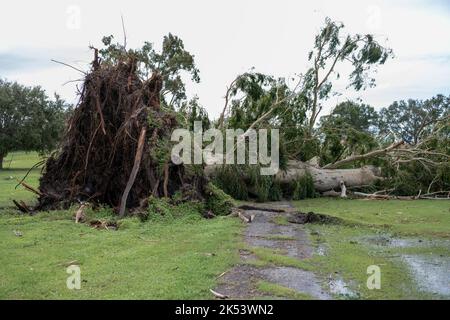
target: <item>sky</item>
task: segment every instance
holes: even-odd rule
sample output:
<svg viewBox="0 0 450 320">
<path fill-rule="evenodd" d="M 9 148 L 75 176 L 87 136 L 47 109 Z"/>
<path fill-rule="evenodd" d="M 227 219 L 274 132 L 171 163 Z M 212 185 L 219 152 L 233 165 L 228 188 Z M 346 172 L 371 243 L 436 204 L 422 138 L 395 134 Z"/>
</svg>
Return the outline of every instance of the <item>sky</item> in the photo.
<svg viewBox="0 0 450 320">
<path fill-rule="evenodd" d="M 31 1 L 16 0 L 2 3 L 0 13 L 0 78 L 17 81 L 26 85 L 41 85 L 51 96 L 55 91 L 70 102 L 77 102 L 76 82 L 67 82 L 83 77 L 79 72 L 50 61 L 56 59 L 86 70 L 93 54 L 88 45 L 100 47 L 102 36 L 113 34 L 120 42 L 123 38 L 121 15 L 125 22 L 128 47 L 140 47 L 144 41 L 153 42 L 157 48 L 161 46 L 163 36 L 170 32 L 182 38 L 186 49 L 195 55 L 195 61 L 200 71 L 201 83 L 187 83 L 188 96 L 197 95 L 212 118 L 217 118 L 223 107 L 226 88 L 238 74 L 248 71 L 253 67 L 256 71 L 287 78 L 306 71 L 308 67 L 308 53 L 312 48 L 314 37 L 327 16 L 344 23 L 348 33 L 374 34 L 378 41 L 393 49 L 395 57 L 379 68 L 376 76 L 377 86 L 362 92 L 355 92 L 346 88 L 345 77 L 339 80 L 335 88 L 340 94 L 326 102 L 323 114 L 328 113 L 336 103 L 350 99 L 359 99 L 377 109 L 388 106 L 395 100 L 408 99 L 426 99 L 438 94 L 450 95 L 450 0 L 337 0 L 295 1 L 236 0 L 218 1 L 204 0 L 114 1 L 49 0 Z"/>
</svg>

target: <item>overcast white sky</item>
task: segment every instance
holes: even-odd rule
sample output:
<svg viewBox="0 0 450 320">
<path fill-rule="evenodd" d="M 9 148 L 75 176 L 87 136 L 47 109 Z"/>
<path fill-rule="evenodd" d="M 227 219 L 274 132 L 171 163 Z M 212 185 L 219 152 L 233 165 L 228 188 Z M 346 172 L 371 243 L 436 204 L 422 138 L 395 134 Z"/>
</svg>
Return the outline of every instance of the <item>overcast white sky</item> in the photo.
<svg viewBox="0 0 450 320">
<path fill-rule="evenodd" d="M 395 57 L 379 69 L 376 88 L 357 93 L 346 90 L 344 83 L 337 86 L 343 94 L 328 102 L 326 112 L 338 101 L 359 97 L 376 108 L 387 106 L 394 100 L 413 98 L 427 98 L 440 93 L 450 95 L 450 0 L 399 0 L 395 1 L 373 0 L 368 1 L 358 0 L 281 1 L 243 0 L 213 1 L 209 0 L 107 1 L 54 1 L 50 0 L 30 1 L 16 1 L 2 2 L 0 13 L 0 77 L 30 85 L 42 85 L 50 94 L 57 92 L 71 102 L 76 101 L 74 82 L 63 86 L 66 81 L 80 78 L 80 74 L 69 68 L 52 63 L 50 59 L 60 60 L 86 69 L 93 55 L 88 48 L 90 44 L 99 47 L 102 36 L 114 34 L 118 40 L 122 40 L 121 14 L 125 20 L 129 47 L 138 47 L 145 41 L 150 41 L 159 46 L 164 35 L 170 32 L 179 36 L 184 40 L 186 49 L 193 53 L 200 71 L 201 83 L 188 86 L 190 96 L 196 93 L 212 117 L 217 117 L 223 105 L 223 98 L 226 87 L 237 75 L 254 67 L 257 71 L 285 77 L 306 71 L 308 52 L 312 46 L 314 36 L 326 17 L 344 22 L 347 32 L 372 33 L 394 50 Z"/>
</svg>

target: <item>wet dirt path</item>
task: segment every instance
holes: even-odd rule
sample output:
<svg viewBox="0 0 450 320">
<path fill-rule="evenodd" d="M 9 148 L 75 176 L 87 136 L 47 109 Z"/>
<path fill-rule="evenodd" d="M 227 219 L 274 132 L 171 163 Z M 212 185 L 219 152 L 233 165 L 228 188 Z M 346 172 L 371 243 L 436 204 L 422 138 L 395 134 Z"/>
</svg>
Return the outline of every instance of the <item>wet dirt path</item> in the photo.
<svg viewBox="0 0 450 320">
<path fill-rule="evenodd" d="M 267 282 L 288 288 L 298 293 L 303 294 L 315 299 L 331 299 L 331 294 L 322 289 L 320 279 L 312 272 L 293 267 L 279 266 L 271 264 L 259 266 L 253 263 L 259 259 L 249 250 L 240 250 L 241 262 L 219 278 L 219 284 L 216 290 L 232 299 L 249 299 L 267 296 L 274 298 L 290 298 L 278 295 L 274 296 L 269 293 L 258 290 L 258 284 L 262 281 Z M 262 248 L 276 250 L 281 254 L 300 260 L 311 257 L 315 250 L 309 241 L 308 232 L 304 225 L 292 223 L 286 223 L 286 218 L 296 210 L 287 201 L 254 206 L 259 208 L 249 208 L 243 212 L 248 217 L 253 216 L 252 222 L 247 224 L 244 236 L 245 245 L 250 248 Z"/>
</svg>

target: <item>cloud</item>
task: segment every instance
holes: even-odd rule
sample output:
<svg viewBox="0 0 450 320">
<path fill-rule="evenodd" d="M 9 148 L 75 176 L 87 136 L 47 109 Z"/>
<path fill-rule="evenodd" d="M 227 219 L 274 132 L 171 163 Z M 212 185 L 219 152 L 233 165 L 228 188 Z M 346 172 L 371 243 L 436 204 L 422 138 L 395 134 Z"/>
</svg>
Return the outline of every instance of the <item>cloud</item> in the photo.
<svg viewBox="0 0 450 320">
<path fill-rule="evenodd" d="M 188 92 L 191 96 L 197 94 L 212 117 L 217 117 L 221 111 L 226 87 L 237 75 L 254 67 L 258 71 L 286 77 L 306 71 L 308 52 L 312 46 L 315 34 L 326 16 L 345 23 L 347 31 L 353 33 L 373 33 L 382 41 L 388 37 L 388 45 L 395 50 L 396 58 L 380 68 L 376 77 L 378 87 L 358 93 L 346 89 L 344 84 L 340 88 L 343 95 L 328 102 L 326 110 L 330 109 L 337 100 L 358 97 L 376 107 L 389 105 L 394 99 L 423 98 L 439 93 L 450 94 L 450 35 L 450 5 L 448 1 L 402 0 L 372 0 L 368 1 L 352 0 L 345 1 L 321 0 L 306 2 L 284 0 L 272 1 L 257 0 L 216 2 L 205 0 L 192 1 L 176 0 L 154 2 L 109 0 L 105 1 L 67 0 L 55 1 L 44 0 L 37 2 L 17 0 L 6 4 L 8 10 L 0 10 L 0 29 L 11 31 L 3 33 L 0 45 L 0 68 L 1 76 L 22 81 L 26 84 L 40 84 L 51 92 L 56 91 L 69 101 L 76 101 L 76 89 L 73 83 L 61 87 L 64 82 L 81 77 L 74 70 L 50 63 L 50 59 L 60 60 L 85 69 L 93 55 L 87 48 L 90 44 L 99 47 L 102 36 L 112 34 L 120 41 L 122 37 L 121 14 L 125 18 L 128 47 L 138 47 L 148 40 L 160 47 L 162 37 L 170 31 L 182 38 L 187 49 L 193 53 L 200 72 L 201 84 L 188 84 Z M 80 10 L 68 10 L 75 5 Z M 73 24 L 74 13 L 79 15 Z"/>
</svg>

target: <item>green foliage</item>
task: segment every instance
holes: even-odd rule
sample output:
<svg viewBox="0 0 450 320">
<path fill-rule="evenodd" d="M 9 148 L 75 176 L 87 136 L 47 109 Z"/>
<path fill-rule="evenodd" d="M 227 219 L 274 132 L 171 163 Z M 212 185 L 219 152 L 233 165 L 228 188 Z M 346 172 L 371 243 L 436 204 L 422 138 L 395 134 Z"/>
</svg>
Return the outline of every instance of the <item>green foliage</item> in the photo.
<svg viewBox="0 0 450 320">
<path fill-rule="evenodd" d="M 384 64 L 388 58 L 392 56 L 392 50 L 382 47 L 379 43 L 374 40 L 374 36 L 369 34 L 365 35 L 355 34 L 356 35 L 342 34 L 345 24 L 333 21 L 329 18 L 325 18 L 325 23 L 315 38 L 314 48 L 309 54 L 309 60 L 313 62 L 314 66 L 309 70 L 307 74 L 312 81 L 318 81 L 315 69 L 331 70 L 330 75 L 337 72 L 335 68 L 337 63 L 345 61 L 350 62 L 353 69 L 349 76 L 350 86 L 358 90 L 375 85 L 375 81 L 370 75 L 370 67 Z M 332 88 L 332 83 L 327 77 L 319 81 L 319 87 L 310 82 L 311 89 L 315 86 L 321 99 L 328 97 Z"/>
<path fill-rule="evenodd" d="M 42 153 L 52 151 L 57 145 L 64 128 L 65 112 L 69 107 L 59 96 L 55 95 L 55 100 L 50 100 L 43 89 L 39 87 L 26 87 L 19 84 L 5 81 L 0 79 L 0 170 L 3 159 L 10 151 L 37 151 Z"/>
<path fill-rule="evenodd" d="M 243 166 L 235 165 L 225 165 L 220 168 L 216 170 L 215 175 L 213 179 L 213 183 L 222 190 L 229 195 L 238 200 L 248 200 L 248 190 L 246 184 L 242 178 L 242 170 L 244 170 Z"/>
<path fill-rule="evenodd" d="M 148 200 L 148 205 L 146 213 L 140 213 L 139 216 L 142 221 L 149 220 L 155 222 L 170 222 L 179 219 L 190 220 L 194 221 L 202 218 L 202 214 L 204 211 L 204 204 L 198 201 L 180 202 L 175 199 L 163 198 L 159 198 L 150 196 Z"/>
<path fill-rule="evenodd" d="M 278 181 L 273 180 L 270 190 L 269 195 L 269 200 L 272 201 L 278 201 L 282 200 L 283 196 L 281 185 Z"/>
<path fill-rule="evenodd" d="M 216 170 L 213 180 L 214 184 L 232 197 L 237 200 L 248 200 L 251 194 L 258 202 L 275 201 L 280 201 L 283 197 L 281 186 L 272 176 L 262 176 L 260 173 L 260 166 L 234 165 L 226 165 Z M 248 185 L 243 177 L 248 177 Z"/>
<path fill-rule="evenodd" d="M 201 106 L 198 100 L 198 96 L 195 96 L 194 98 L 188 101 L 183 101 L 180 108 L 176 114 L 182 119 L 178 122 L 184 125 L 184 127 L 191 131 L 195 130 L 194 129 L 194 122 L 199 120 L 202 124 L 203 131 L 209 129 L 211 124 L 206 110 L 203 106 Z"/>
<path fill-rule="evenodd" d="M 212 183 L 210 181 L 205 188 L 206 197 L 205 204 L 205 210 L 211 210 L 213 214 L 221 216 L 222 215 L 226 215 L 230 214 L 232 209 L 235 205 L 233 199 L 227 194 L 219 188 Z"/>
<path fill-rule="evenodd" d="M 256 197 L 257 202 L 265 202 L 269 200 L 270 196 L 270 192 L 272 188 L 273 180 L 272 176 L 260 175 L 260 166 L 248 166 L 247 172 L 250 181 L 249 184 L 251 187 L 252 191 Z"/>
<path fill-rule="evenodd" d="M 165 198 L 160 198 L 152 196 L 150 196 L 148 200 L 148 205 L 147 210 L 149 214 L 149 217 L 166 216 L 171 216 L 173 211 L 169 199 Z"/>
<path fill-rule="evenodd" d="M 311 175 L 312 174 L 306 173 L 305 174 L 299 177 L 293 182 L 293 186 L 292 199 L 295 200 L 299 200 L 309 198 L 313 198 L 316 196 L 315 191 L 313 179 Z"/>
<path fill-rule="evenodd" d="M 397 140 L 401 137 L 406 142 L 413 145 L 417 144 L 419 140 L 425 136 L 430 134 L 434 127 L 433 123 L 438 119 L 449 116 L 450 104 L 450 96 L 446 97 L 442 95 L 438 95 L 424 101 L 410 99 L 407 101 L 396 101 L 387 108 L 383 108 L 380 112 L 380 121 L 379 125 L 381 134 L 388 135 L 389 141 Z"/>
<path fill-rule="evenodd" d="M 183 72 L 191 76 L 191 80 L 197 83 L 200 82 L 199 71 L 195 65 L 194 56 L 184 48 L 184 43 L 180 38 L 169 33 L 166 37 L 164 35 L 161 53 L 154 49 L 153 43 L 145 42 L 141 49 L 125 49 L 123 44 L 117 43 L 113 43 L 114 38 L 112 35 L 103 38 L 102 41 L 105 47 L 99 51 L 100 55 L 105 62 L 115 63 L 126 55 L 130 55 L 134 56 L 138 65 L 139 74 L 145 79 L 149 77 L 151 73 L 156 72 L 160 73 L 163 79 L 163 86 L 161 94 L 162 105 L 168 107 L 172 108 L 181 106 L 182 102 L 186 100 L 186 91 L 185 84 L 182 78 Z"/>
<path fill-rule="evenodd" d="M 323 142 L 321 148 L 321 161 L 323 164 L 332 163 L 338 160 L 354 154 L 364 154 L 379 146 L 375 136 L 377 129 L 378 114 L 373 107 L 356 103 L 351 101 L 347 101 L 337 105 L 330 114 L 321 118 L 319 131 L 323 136 Z M 366 164 L 364 161 L 359 163 L 353 163 L 352 165 L 359 167 Z"/>
</svg>

